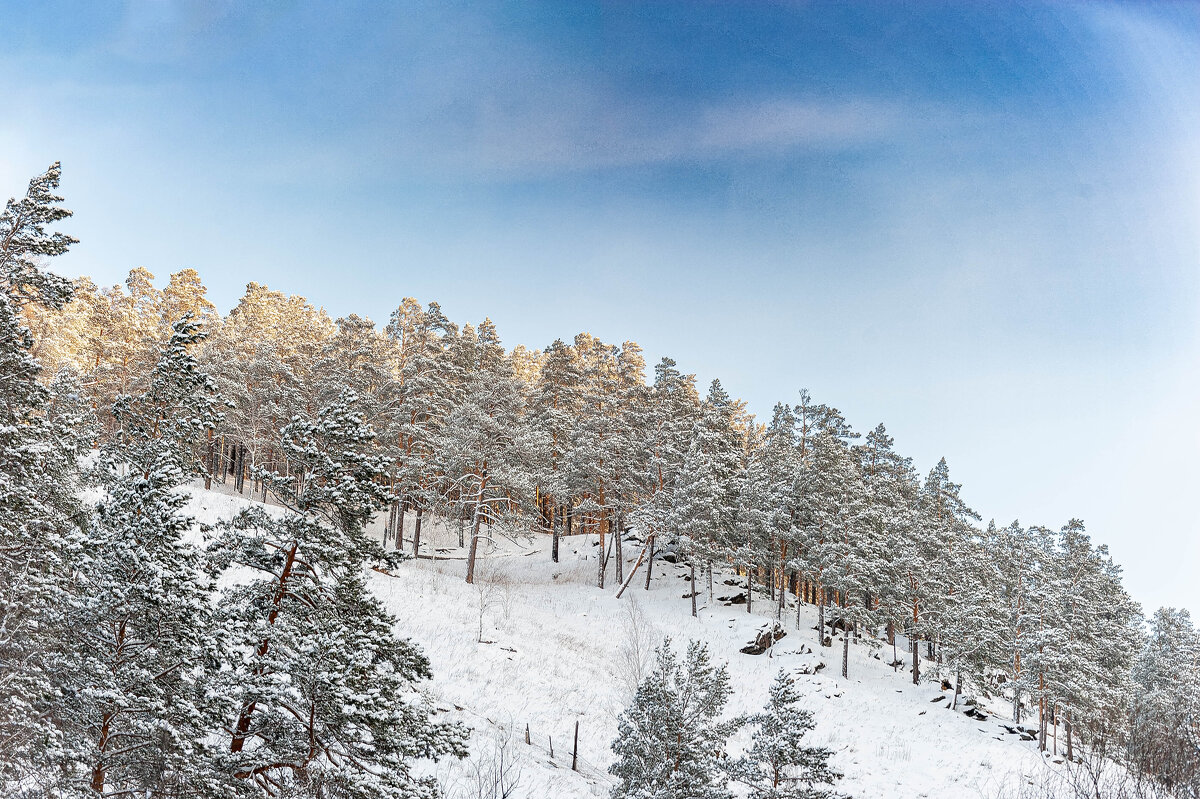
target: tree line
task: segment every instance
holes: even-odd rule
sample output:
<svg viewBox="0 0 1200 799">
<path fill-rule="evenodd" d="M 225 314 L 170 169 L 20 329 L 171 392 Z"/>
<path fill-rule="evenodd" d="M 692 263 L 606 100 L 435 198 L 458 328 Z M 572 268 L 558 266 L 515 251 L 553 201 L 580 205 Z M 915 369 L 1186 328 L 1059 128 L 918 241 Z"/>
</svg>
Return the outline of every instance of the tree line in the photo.
<svg viewBox="0 0 1200 799">
<path fill-rule="evenodd" d="M 355 441 L 372 466 L 340 466 L 379 492 L 371 495 L 385 505 L 384 548 L 420 554 L 422 522 L 432 514 L 458 528 L 459 545 L 468 551 L 465 580 L 473 580 L 480 544 L 498 530 L 551 537 L 550 557 L 558 559 L 560 537 L 588 533 L 597 541 L 596 586 L 613 579 L 625 589 L 643 567 L 646 587 L 663 556 L 689 565 L 695 614 L 698 572 L 711 598 L 713 568 L 732 566 L 746 581 L 747 611 L 758 597 L 782 617 L 789 603 L 816 607 L 822 644 L 842 631 L 842 674 L 848 675 L 850 644 L 892 648 L 892 667 L 910 669 L 912 681 L 946 680 L 956 692 L 964 689 L 1010 702 L 1015 723 L 1035 723 L 1041 747 L 1064 750 L 1105 743 L 1131 764 L 1163 779 L 1196 779 L 1200 699 L 1200 644 L 1187 611 L 1162 609 L 1146 624 L 1105 547 L 1091 542 L 1082 522 L 1073 518 L 1057 530 L 1017 523 L 981 525 L 943 459 L 921 478 L 910 459 L 898 453 L 882 423 L 861 436 L 836 408 L 800 391 L 796 402 L 778 403 L 764 424 L 715 380 L 702 395 L 694 377 L 667 357 L 650 374 L 636 342 L 614 345 L 583 333 L 540 350 L 504 349 L 494 324 L 456 325 L 435 304 L 403 299 L 382 329 L 356 314 L 335 320 L 303 298 L 251 283 L 234 309 L 222 316 L 207 299 L 204 285 L 193 269 L 172 274 L 165 289 L 145 269 L 132 269 L 123 287 L 99 288 L 84 277 L 69 284 L 28 265 L 33 257 L 53 257 L 70 245 L 69 236 L 42 234 L 33 250 L 19 238 L 21 208 L 41 208 L 41 227 L 62 219 L 58 198 L 38 197 L 34 183 L 57 183 L 57 167 L 33 182 L 25 199 L 10 201 L 0 234 L 14 324 L 26 330 L 26 355 L 38 363 L 51 408 L 61 395 L 78 398 L 80 450 L 123 445 L 128 440 L 129 418 L 107 410 L 153 389 L 163 353 L 186 316 L 193 338 L 178 346 L 208 378 L 221 408 L 186 437 L 185 471 L 232 482 L 238 491 L 278 496 L 299 513 L 313 513 L 297 500 L 317 477 L 313 448 L 293 439 L 297 427 L 340 414 L 340 432 L 352 421 L 362 427 Z M 343 513 L 329 511 L 329 523 L 348 529 Z M 1149 729 L 1170 744 L 1148 746 Z M 1167 671 L 1176 677 L 1168 687 L 1155 677 Z"/>
</svg>

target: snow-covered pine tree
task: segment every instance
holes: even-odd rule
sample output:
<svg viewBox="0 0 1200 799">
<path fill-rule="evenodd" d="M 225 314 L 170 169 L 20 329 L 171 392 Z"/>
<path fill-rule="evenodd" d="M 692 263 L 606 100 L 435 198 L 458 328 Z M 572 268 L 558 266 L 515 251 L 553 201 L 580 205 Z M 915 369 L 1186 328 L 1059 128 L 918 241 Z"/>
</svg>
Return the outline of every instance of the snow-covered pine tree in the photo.
<svg viewBox="0 0 1200 799">
<path fill-rule="evenodd" d="M 18 311 L 30 302 L 46 307 L 60 308 L 72 298 L 72 287 L 69 281 L 39 267 L 39 260 L 63 254 L 79 240 L 60 232 L 48 232 L 46 227 L 71 216 L 72 212 L 61 206 L 63 199 L 55 194 L 61 180 L 61 163 L 55 162 L 43 174 L 31 179 L 23 199 L 10 198 L 0 216 L 0 286 L 7 296 L 11 309 Z"/>
<path fill-rule="evenodd" d="M 1105 546 L 1093 547 L 1081 520 L 1072 519 L 1058 532 L 1056 580 L 1052 587 L 1053 604 L 1042 640 L 1041 663 L 1046 672 L 1046 685 L 1051 719 L 1053 748 L 1057 751 L 1060 720 L 1065 722 L 1066 751 L 1072 756 L 1075 737 L 1093 741 L 1110 736 L 1112 729 L 1120 724 L 1127 706 L 1130 690 L 1129 675 L 1141 641 L 1141 611 L 1121 585 L 1119 568 L 1112 561 Z"/>
<path fill-rule="evenodd" d="M 942 458 L 929 473 L 919 495 L 915 524 L 909 528 L 906 540 L 902 542 L 901 560 L 905 574 L 902 590 L 905 602 L 912 611 L 907 630 L 912 654 L 912 676 L 914 685 L 920 683 L 920 661 L 919 642 L 924 637 L 931 657 L 939 631 L 938 624 L 946 609 L 945 598 L 951 590 L 944 581 L 951 566 L 949 560 L 957 541 L 972 529 L 970 521 L 979 517 L 959 498 L 958 492 L 961 486 L 950 481 L 947 462 Z"/>
<path fill-rule="evenodd" d="M 458 343 L 461 368 L 469 370 L 458 404 L 450 411 L 436 438 L 434 462 L 443 481 L 439 501 L 446 517 L 459 518 L 469 513 L 471 534 L 465 581 L 473 582 L 480 541 L 491 533 L 482 531 L 485 523 L 490 527 L 505 520 L 515 532 L 522 526 L 518 518 L 535 508 L 538 456 L 547 449 L 543 438 L 527 410 L 524 383 L 516 377 L 489 321 L 485 320 L 477 337 L 468 325 Z"/>
<path fill-rule="evenodd" d="M 198 549 L 185 537 L 194 522 L 181 511 L 188 497 L 179 490 L 198 466 L 197 447 L 221 417 L 214 386 L 189 352 L 203 337 L 189 316 L 176 323 L 144 395 L 119 397 L 114 409 L 119 436 L 104 448 L 99 465 L 106 491 L 96 510 L 88 548 L 88 565 L 77 576 L 77 599 L 69 614 L 76 661 L 61 690 L 64 704 L 62 775 L 68 784 L 100 794 L 123 793 L 163 796 L 219 794 L 227 783 L 213 765 L 207 743 L 217 726 L 208 680 L 219 650 L 210 600 L 214 585 L 202 570 Z"/>
<path fill-rule="evenodd" d="M 1020 617 L 1021 641 L 1020 657 L 1021 675 L 1012 682 L 1015 695 L 1026 696 L 1037 705 L 1039 745 L 1044 747 L 1047 739 L 1047 724 L 1050 695 L 1047 677 L 1055 652 L 1055 642 L 1059 632 L 1051 619 L 1055 606 L 1057 589 L 1061 584 L 1061 560 L 1057 551 L 1055 532 L 1043 526 L 1031 526 L 1025 532 L 1032 551 L 1034 568 L 1025 574 L 1025 600 Z"/>
<path fill-rule="evenodd" d="M 923 578 L 930 591 L 923 626 L 930 658 L 934 656 L 936 646 L 944 634 L 947 621 L 953 614 L 950 604 L 956 580 L 961 570 L 957 563 L 958 551 L 975 532 L 973 522 L 979 520 L 979 515 L 967 505 L 960 495 L 961 485 L 953 482 L 945 458 L 941 458 L 928 474 L 922 488 L 919 503 L 919 525 L 923 528 L 922 534 L 932 546 L 933 559 L 926 564 Z"/>
<path fill-rule="evenodd" d="M 815 460 L 814 442 L 822 434 L 845 445 L 858 436 L 850 427 L 839 410 L 828 405 L 815 403 L 806 388 L 799 391 L 800 402 L 792 407 L 796 422 L 796 439 L 795 504 L 796 508 L 795 539 L 785 565 L 803 586 L 804 581 L 809 583 L 813 600 L 818 604 L 819 626 L 824 641 L 825 608 L 829 599 L 822 575 L 827 553 L 823 550 L 827 543 L 821 523 L 833 507 L 834 484 L 825 477 Z M 785 575 L 781 575 L 781 605 L 784 600 Z M 799 625 L 800 613 L 798 601 L 797 620 Z"/>
<path fill-rule="evenodd" d="M 959 538 L 947 559 L 948 567 L 940 582 L 946 592 L 942 598 L 938 622 L 939 657 L 935 673 L 954 684 L 954 695 L 949 707 L 955 710 L 966 678 L 971 684 L 986 689 L 989 675 L 1005 668 L 1006 650 L 997 620 L 1003 618 L 1007 609 L 1001 589 L 1000 571 L 993 554 L 987 547 L 988 537 L 970 533 Z"/>
<path fill-rule="evenodd" d="M 229 750 L 221 761 L 225 773 L 270 795 L 410 798 L 436 796 L 435 781 L 412 771 L 416 760 L 464 755 L 464 731 L 457 725 L 434 724 L 430 709 L 414 695 L 414 684 L 430 676 L 428 661 L 414 644 L 394 637 L 391 618 L 367 589 L 364 573 L 368 563 L 388 560 L 381 545 L 365 535 L 365 525 L 390 496 L 381 479 L 388 463 L 373 452 L 373 434 L 354 411 L 354 394 L 346 393 L 312 420 L 297 418 L 281 432 L 280 448 L 293 466 L 291 475 L 265 475 L 268 486 L 287 511 L 280 518 L 259 507 L 238 514 L 209 548 L 213 569 L 229 572 L 234 581 L 221 602 L 222 614 L 238 653 L 222 668 Z"/>
<path fill-rule="evenodd" d="M 730 769 L 734 778 L 747 786 L 751 799 L 837 799 L 844 796 L 831 788 L 842 775 L 830 767 L 829 760 L 833 753 L 828 748 L 807 746 L 803 741 L 804 736 L 816 727 L 811 712 L 799 707 L 800 696 L 795 687 L 794 680 L 781 670 L 769 688 L 768 700 L 763 712 L 749 720 L 756 725 L 750 748 Z"/>
<path fill-rule="evenodd" d="M 413 555 L 419 552 L 424 515 L 438 499 L 437 473 L 434 462 L 436 439 L 452 406 L 453 379 L 449 373 L 445 345 L 453 328 L 436 303 L 431 303 L 414 318 L 412 330 L 408 333 L 397 368 L 396 389 L 388 415 L 389 419 L 387 447 L 392 449 L 398 491 L 413 508 L 416 516 L 412 544 Z M 402 536 L 401 524 L 403 507 L 397 507 L 396 529 L 392 532 L 399 547 Z"/>
<path fill-rule="evenodd" d="M 1133 690 L 1130 705 L 1130 724 L 1126 755 L 1131 766 L 1140 774 L 1147 775 L 1181 796 L 1200 796 L 1200 632 L 1195 628 L 1187 609 L 1160 608 L 1150 619 L 1148 634 L 1132 669 Z"/>
<path fill-rule="evenodd" d="M 735 542 L 737 500 L 742 476 L 742 443 L 734 424 L 734 405 L 718 381 L 714 380 L 704 403 L 676 484 L 668 525 L 691 569 L 692 616 L 696 616 L 696 594 L 695 573 L 697 562 L 708 565 Z"/>
<path fill-rule="evenodd" d="M 76 463 L 82 436 L 66 407 L 56 416 L 53 406 L 56 402 L 70 403 L 64 385 L 57 381 L 54 395 L 39 382 L 40 366 L 30 353 L 35 342 L 19 317 L 21 307 L 36 305 L 56 311 L 70 298 L 70 283 L 37 268 L 37 259 L 62 253 L 74 240 L 62 234 L 45 232 L 45 226 L 70 215 L 51 192 L 58 184 L 59 168 L 57 163 L 45 174 L 33 180 L 23 201 L 10 200 L 0 218 L 0 752 L 0 790 L 11 797 L 48 787 L 65 755 L 58 725 L 64 717 L 58 691 L 64 674 L 70 673 L 76 663 L 70 645 L 69 613 L 74 597 L 72 579 L 83 552 L 75 491 L 79 485 Z"/>
<path fill-rule="evenodd" d="M 871 537 L 884 543 L 874 568 L 879 577 L 875 587 L 878 621 L 886 626 L 887 641 L 892 647 L 893 666 L 898 665 L 896 634 L 911 614 L 911 606 L 907 601 L 904 589 L 907 577 L 902 556 L 915 524 L 920 485 L 910 459 L 900 456 L 893 448 L 894 441 L 881 423 L 865 437 L 864 444 L 855 448 L 859 461 L 859 469 L 866 491 L 866 523 L 872 527 Z"/>
<path fill-rule="evenodd" d="M 699 414 L 700 402 L 695 383 L 695 376 L 681 373 L 672 359 L 664 357 L 655 368 L 655 379 L 650 394 L 646 415 L 648 459 L 643 480 L 649 487 L 649 496 L 642 501 L 634 514 L 634 522 L 644 531 L 647 569 L 645 585 L 649 589 L 659 535 L 668 535 L 676 483 L 688 450 L 695 421 Z"/>
<path fill-rule="evenodd" d="M 618 736 L 611 745 L 617 760 L 608 770 L 618 781 L 611 794 L 616 799 L 729 799 L 728 764 L 724 751 L 728 737 L 745 723 L 743 719 L 720 719 L 731 691 L 727 669 L 723 666 L 714 666 L 706 646 L 696 641 L 690 642 L 681 663 L 667 638 L 656 651 L 656 662 L 652 671 L 639 686 L 632 703 L 622 714 L 618 723 Z"/>
<path fill-rule="evenodd" d="M 876 570 L 884 562 L 883 553 L 886 540 L 875 535 L 877 529 L 869 523 L 866 492 L 848 448 L 830 431 L 821 431 L 812 438 L 809 477 L 805 484 L 807 536 L 810 555 L 816 561 L 820 584 L 819 593 L 820 637 L 825 638 L 825 617 L 831 615 L 833 625 L 841 630 L 843 638 L 842 675 L 848 678 L 849 642 L 862 626 L 869 632 L 866 639 L 873 646 L 879 644 L 874 636 L 877 618 L 872 597 L 883 578 Z M 830 591 L 834 602 L 829 611 L 824 610 Z"/>
<path fill-rule="evenodd" d="M 613 466 L 621 460 L 620 453 L 624 436 L 621 430 L 621 398 L 618 390 L 617 367 L 618 348 L 604 343 L 586 333 L 580 333 L 575 337 L 573 349 L 581 366 L 580 405 L 569 432 L 565 474 L 568 494 L 578 500 L 571 511 L 581 530 L 596 533 L 598 549 L 597 585 L 602 588 L 608 556 L 608 529 L 615 520 L 615 507 L 609 483 L 614 472 Z"/>
<path fill-rule="evenodd" d="M 613 420 L 614 440 L 609 449 L 610 457 L 605 466 L 608 504 L 612 512 L 614 552 L 617 582 L 624 580 L 624 556 L 623 545 L 628 522 L 641 499 L 648 494 L 647 466 L 650 456 L 648 437 L 651 421 L 648 411 L 649 390 L 646 384 L 645 364 L 641 349 L 635 342 L 625 341 L 617 353 L 610 385 L 613 401 L 609 404 Z"/>
<path fill-rule="evenodd" d="M 744 480 L 740 481 L 736 523 L 736 542 L 732 552 L 734 565 L 746 570 L 746 595 L 747 613 L 752 612 L 753 588 L 753 575 L 760 569 L 769 574 L 789 541 L 794 517 L 794 508 L 792 488 L 794 423 L 789 406 L 777 402 L 771 422 L 760 437 L 755 435 L 749 445 L 746 459 Z"/>
<path fill-rule="evenodd" d="M 548 527 L 552 534 L 551 559 L 556 563 L 559 559 L 559 544 L 564 515 L 570 502 L 567 471 L 574 459 L 571 452 L 571 433 L 575 418 L 581 411 L 583 377 L 573 348 L 557 338 L 544 352 L 545 359 L 532 395 L 532 421 L 549 446 L 543 456 L 544 465 L 538 491 L 543 506 L 540 510 L 543 526 Z"/>
<path fill-rule="evenodd" d="M 993 629 L 998 638 L 1007 673 L 1005 681 L 1012 693 L 1012 718 L 1015 723 L 1022 723 L 1023 698 L 1028 690 L 1028 664 L 1022 662 L 1022 658 L 1029 648 L 1029 641 L 1033 631 L 1030 609 L 1035 606 L 1042 572 L 1042 560 L 1048 549 L 1039 545 L 1036 528 L 1027 529 L 1015 520 L 1002 528 L 990 522 L 985 533 L 986 547 L 995 564 L 997 583 L 994 589 L 1003 610 L 1001 615 L 992 620 Z"/>
</svg>

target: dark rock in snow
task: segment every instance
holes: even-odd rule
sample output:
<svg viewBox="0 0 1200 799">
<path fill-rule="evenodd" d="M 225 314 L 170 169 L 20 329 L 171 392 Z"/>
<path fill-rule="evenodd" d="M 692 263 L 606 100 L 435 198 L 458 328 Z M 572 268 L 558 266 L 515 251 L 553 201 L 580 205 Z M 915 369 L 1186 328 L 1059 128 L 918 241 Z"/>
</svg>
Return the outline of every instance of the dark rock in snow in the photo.
<svg viewBox="0 0 1200 799">
<path fill-rule="evenodd" d="M 734 595 L 717 597 L 718 601 L 720 601 L 730 605 L 735 605 L 746 604 L 746 595 L 743 591 Z"/>
<path fill-rule="evenodd" d="M 667 552 L 661 555 L 661 560 L 673 564 L 678 563 L 678 558 L 675 552 Z"/>
<path fill-rule="evenodd" d="M 740 650 L 743 654 L 760 655 L 766 652 L 774 643 L 787 635 L 786 631 L 778 621 L 774 621 L 761 627 L 754 640 Z"/>
<path fill-rule="evenodd" d="M 947 699 L 946 698 L 945 696 L 940 695 L 935 697 L 931 700 L 930 701 L 934 703 L 941 702 Z"/>
</svg>

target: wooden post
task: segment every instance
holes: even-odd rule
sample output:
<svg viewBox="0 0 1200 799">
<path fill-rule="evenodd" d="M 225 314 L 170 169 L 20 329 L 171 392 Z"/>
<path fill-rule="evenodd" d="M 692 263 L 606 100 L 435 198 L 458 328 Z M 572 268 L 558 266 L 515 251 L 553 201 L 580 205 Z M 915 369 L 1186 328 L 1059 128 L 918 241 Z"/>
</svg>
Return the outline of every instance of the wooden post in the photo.
<svg viewBox="0 0 1200 799">
<path fill-rule="evenodd" d="M 575 723 L 574 736 L 574 742 L 572 758 L 572 765 L 571 767 L 573 771 L 577 770 L 578 739 L 579 723 L 578 718 Z"/>
</svg>

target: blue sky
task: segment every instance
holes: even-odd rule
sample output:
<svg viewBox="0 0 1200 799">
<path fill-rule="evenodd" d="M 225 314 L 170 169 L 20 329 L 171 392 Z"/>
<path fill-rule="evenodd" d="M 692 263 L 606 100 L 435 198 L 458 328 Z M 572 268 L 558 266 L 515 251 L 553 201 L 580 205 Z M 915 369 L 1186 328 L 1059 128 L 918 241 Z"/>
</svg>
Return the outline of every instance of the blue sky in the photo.
<svg viewBox="0 0 1200 799">
<path fill-rule="evenodd" d="M 361 312 L 381 322 L 404 295 L 438 301 L 457 322 L 493 317 L 508 345 L 540 346 L 584 329 L 606 340 L 641 342 L 651 362 L 668 353 L 704 382 L 716 376 L 761 415 L 802 387 L 843 409 L 860 430 L 883 421 L 924 472 L 943 454 L 983 518 L 1058 526 L 1078 515 L 1125 566 L 1130 589 L 1143 604 L 1200 607 L 1199 417 L 1200 407 L 1200 6 L 1193 4 L 638 4 L 296 3 L 170 2 L 9 4 L 0 0 L 0 67 L 7 80 L 0 118 L 0 195 L 19 193 L 28 177 L 60 158 L 78 245 L 57 267 L 110 284 L 139 264 L 159 274 L 196 267 L 225 311 L 250 279 L 306 296 L 336 315 Z"/>
</svg>

